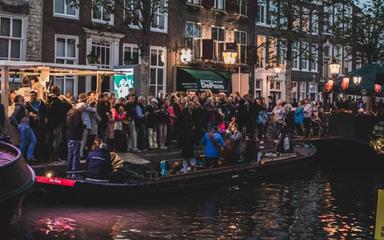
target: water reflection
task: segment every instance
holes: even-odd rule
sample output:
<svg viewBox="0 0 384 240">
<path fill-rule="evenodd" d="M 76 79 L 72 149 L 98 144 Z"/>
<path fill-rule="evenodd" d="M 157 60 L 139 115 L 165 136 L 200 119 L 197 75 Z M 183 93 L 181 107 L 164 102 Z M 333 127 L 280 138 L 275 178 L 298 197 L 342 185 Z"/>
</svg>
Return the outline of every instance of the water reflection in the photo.
<svg viewBox="0 0 384 240">
<path fill-rule="evenodd" d="M 267 181 L 260 183 L 249 183 L 208 191 L 201 194 L 193 194 L 182 197 L 170 196 L 169 200 L 151 204 L 99 207 L 56 206 L 44 207 L 37 205 L 31 205 L 24 208 L 23 216 L 20 223 L 22 228 L 13 229 L 14 239 L 25 239 L 25 235 L 38 240 L 53 239 L 91 239 L 95 240 L 118 239 L 260 239 L 320 239 L 372 239 L 373 225 L 374 195 L 372 191 L 374 183 L 367 181 L 355 181 L 363 176 L 341 176 L 327 175 L 317 171 L 307 177 L 301 177 L 280 181 Z"/>
</svg>

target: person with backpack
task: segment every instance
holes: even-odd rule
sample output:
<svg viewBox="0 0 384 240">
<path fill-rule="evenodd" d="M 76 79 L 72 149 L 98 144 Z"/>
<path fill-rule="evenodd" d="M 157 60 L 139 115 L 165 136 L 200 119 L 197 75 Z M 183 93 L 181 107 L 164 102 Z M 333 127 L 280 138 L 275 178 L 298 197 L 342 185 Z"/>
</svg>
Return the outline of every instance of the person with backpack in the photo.
<svg viewBox="0 0 384 240">
<path fill-rule="evenodd" d="M 256 123 L 258 135 L 258 138 L 261 144 L 264 142 L 262 140 L 265 134 L 265 126 L 268 119 L 268 115 L 265 108 L 260 104 L 259 104 L 255 107 L 258 108 L 258 113 L 256 119 Z"/>
<path fill-rule="evenodd" d="M 224 145 L 224 141 L 220 134 L 217 132 L 217 128 L 215 127 L 214 127 L 209 130 L 210 131 L 205 133 L 203 138 L 200 143 L 201 144 L 205 145 L 205 161 L 206 167 L 213 168 L 211 167 L 216 167 L 218 166 L 218 162 L 220 155 L 221 149 L 222 149 Z"/>
</svg>

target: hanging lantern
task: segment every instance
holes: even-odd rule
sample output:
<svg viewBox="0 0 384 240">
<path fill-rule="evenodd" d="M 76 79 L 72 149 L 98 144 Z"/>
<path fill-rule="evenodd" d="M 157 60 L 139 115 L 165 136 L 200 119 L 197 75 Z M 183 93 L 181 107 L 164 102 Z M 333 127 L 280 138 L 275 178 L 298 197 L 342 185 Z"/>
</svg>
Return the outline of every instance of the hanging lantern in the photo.
<svg viewBox="0 0 384 240">
<path fill-rule="evenodd" d="M 381 94 L 382 88 L 380 84 L 376 84 L 375 83 L 374 88 L 375 93 L 379 94 L 380 92 Z"/>
<path fill-rule="evenodd" d="M 349 81 L 350 81 L 349 77 L 343 77 L 341 85 L 342 90 L 346 91 L 344 90 L 348 89 L 349 85 Z"/>
<path fill-rule="evenodd" d="M 329 79 L 325 85 L 325 90 L 328 94 L 329 93 L 333 91 L 334 81 L 330 79 L 330 81 Z"/>
</svg>

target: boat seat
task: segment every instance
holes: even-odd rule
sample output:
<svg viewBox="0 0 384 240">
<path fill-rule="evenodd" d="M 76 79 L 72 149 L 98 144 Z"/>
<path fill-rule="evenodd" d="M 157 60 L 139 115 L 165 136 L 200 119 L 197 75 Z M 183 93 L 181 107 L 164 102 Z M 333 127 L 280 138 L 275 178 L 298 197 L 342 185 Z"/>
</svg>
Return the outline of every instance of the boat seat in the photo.
<svg viewBox="0 0 384 240">
<path fill-rule="evenodd" d="M 85 180 L 90 182 L 103 183 L 109 183 L 109 180 L 96 179 L 90 178 L 86 178 Z"/>
</svg>

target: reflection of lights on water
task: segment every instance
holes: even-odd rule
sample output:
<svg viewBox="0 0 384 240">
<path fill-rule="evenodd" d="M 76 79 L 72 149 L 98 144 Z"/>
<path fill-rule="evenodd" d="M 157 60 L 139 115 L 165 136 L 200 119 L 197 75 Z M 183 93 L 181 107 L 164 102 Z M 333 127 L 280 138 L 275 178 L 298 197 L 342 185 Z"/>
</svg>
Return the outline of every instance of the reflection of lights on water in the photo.
<svg viewBox="0 0 384 240">
<path fill-rule="evenodd" d="M 76 238 L 76 236 L 72 233 L 77 230 L 77 225 L 74 219 L 68 218 L 56 217 L 58 218 L 46 218 L 38 220 L 38 224 L 36 225 L 40 228 L 38 230 L 46 235 L 51 235 L 49 234 L 57 235 L 58 233 L 71 236 L 69 237 L 72 238 Z"/>
<path fill-rule="evenodd" d="M 336 205 L 335 198 L 333 197 L 331 184 L 328 182 L 324 184 L 323 192 L 325 208 L 329 209 L 331 211 L 327 214 L 319 215 L 320 221 L 326 225 L 323 228 L 329 237 L 337 237 L 337 239 L 349 239 L 352 237 L 356 238 L 360 234 L 364 232 L 363 227 L 357 226 L 358 222 L 356 222 L 356 218 L 351 216 L 345 215 L 339 214 L 341 213 L 336 212 L 338 208 Z M 368 228 L 373 228 L 373 225 Z M 348 220 L 354 222 L 347 222 Z"/>
</svg>

